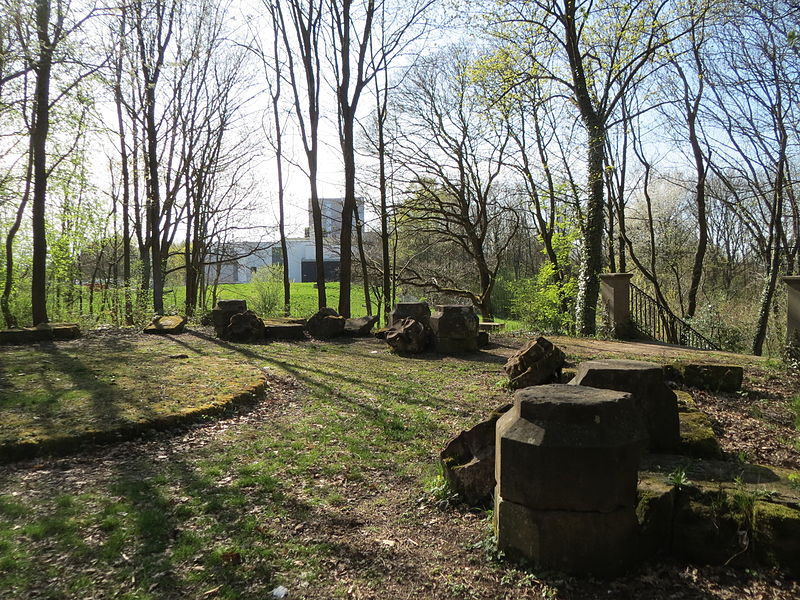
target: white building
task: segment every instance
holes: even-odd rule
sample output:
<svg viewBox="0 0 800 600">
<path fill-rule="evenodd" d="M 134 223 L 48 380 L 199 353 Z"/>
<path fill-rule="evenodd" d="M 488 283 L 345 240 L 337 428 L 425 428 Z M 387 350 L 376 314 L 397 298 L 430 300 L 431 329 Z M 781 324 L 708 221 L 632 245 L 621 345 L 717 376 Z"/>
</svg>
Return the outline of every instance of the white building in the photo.
<svg viewBox="0 0 800 600">
<path fill-rule="evenodd" d="M 223 252 L 218 252 L 219 258 L 213 254 L 206 269 L 207 281 L 211 283 L 218 279 L 218 283 L 248 283 L 259 270 L 274 265 L 282 265 L 280 241 L 268 242 L 237 242 L 229 244 Z M 339 238 L 341 230 L 341 212 L 344 198 L 319 198 L 320 202 L 324 240 L 323 245 L 323 255 L 326 281 L 337 281 L 339 272 Z M 309 227 L 305 228 L 306 237 L 287 238 L 287 248 L 290 282 L 316 282 L 315 246 L 313 232 L 313 222 L 309 199 Z M 363 198 L 357 198 L 356 203 L 358 213 L 363 219 L 364 203 Z"/>
<path fill-rule="evenodd" d="M 282 266 L 281 246 L 279 242 L 262 243 L 250 242 L 237 242 L 229 245 L 219 264 L 209 264 L 206 269 L 207 280 L 211 283 L 218 279 L 218 283 L 249 283 L 257 272 L 273 265 Z M 313 238 L 287 238 L 288 269 L 290 282 L 316 282 L 315 244 Z M 322 247 L 327 281 L 338 280 L 339 257 L 338 248 L 332 248 L 327 244 Z M 210 261 L 215 261 L 217 257 L 212 257 Z M 231 257 L 226 260 L 225 255 Z"/>
</svg>

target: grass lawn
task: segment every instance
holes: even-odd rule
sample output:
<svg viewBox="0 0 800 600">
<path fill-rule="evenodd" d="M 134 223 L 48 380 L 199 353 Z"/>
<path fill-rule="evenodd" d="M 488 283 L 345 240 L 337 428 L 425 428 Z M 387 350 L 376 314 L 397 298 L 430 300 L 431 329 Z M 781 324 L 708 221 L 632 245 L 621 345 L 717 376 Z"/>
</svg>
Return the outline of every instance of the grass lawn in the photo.
<svg viewBox="0 0 800 600">
<path fill-rule="evenodd" d="M 117 424 L 142 414 L 235 394 L 235 387 L 266 379 L 264 401 L 180 430 L 147 433 L 140 439 L 87 449 L 65 458 L 37 458 L 0 467 L 0 598 L 115 598 L 143 600 L 212 598 L 264 600 L 281 584 L 293 598 L 481 598 L 708 597 L 699 585 L 717 573 L 677 565 L 662 571 L 640 570 L 618 584 L 543 577 L 492 557 L 490 535 L 491 515 L 446 507 L 447 492 L 438 476 L 437 455 L 449 437 L 472 425 L 510 398 L 503 386 L 502 363 L 520 340 L 469 356 L 447 357 L 431 353 L 412 358 L 396 356 L 376 339 L 235 345 L 192 330 L 180 336 L 159 337 L 99 335 L 50 345 L 0 348 L 0 421 L 27 414 L 28 422 L 15 435 L 56 435 L 79 426 L 81 419 Z M 719 579 L 731 597 L 793 598 L 800 588 L 777 575 L 745 575 Z"/>
</svg>

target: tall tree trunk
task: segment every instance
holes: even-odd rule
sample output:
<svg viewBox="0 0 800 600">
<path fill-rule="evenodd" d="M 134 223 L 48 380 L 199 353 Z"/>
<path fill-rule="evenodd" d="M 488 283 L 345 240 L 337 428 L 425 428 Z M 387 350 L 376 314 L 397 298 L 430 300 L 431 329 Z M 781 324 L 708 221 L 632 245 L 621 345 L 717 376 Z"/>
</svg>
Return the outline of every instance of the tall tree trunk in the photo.
<svg viewBox="0 0 800 600">
<path fill-rule="evenodd" d="M 49 37 L 50 15 L 50 7 L 49 0 L 36 0 L 36 21 L 39 45 L 39 57 L 35 68 L 36 78 L 33 129 L 31 135 L 33 154 L 32 243 L 33 249 L 31 291 L 32 315 L 34 325 L 48 322 L 47 309 L 46 274 L 47 245 L 46 238 L 46 219 L 45 214 L 48 172 L 47 167 L 47 140 L 49 128 L 49 92 L 53 51 L 52 43 Z"/>
<path fill-rule="evenodd" d="M 372 308 L 370 296 L 369 278 L 367 265 L 363 242 L 363 224 L 362 215 L 359 214 L 358 208 L 356 205 L 355 212 L 357 243 L 360 262 L 361 262 L 366 312 L 368 316 L 372 316 Z"/>
<path fill-rule="evenodd" d="M 117 61 L 115 74 L 116 78 L 114 89 L 118 129 L 121 166 L 122 184 L 123 249 L 122 247 L 123 269 L 124 307 L 125 321 L 127 325 L 133 325 L 133 310 L 131 290 L 131 240 L 130 193 L 130 179 L 129 162 L 122 108 L 121 78 L 122 74 L 122 54 L 121 50 Z"/>
<path fill-rule="evenodd" d="M 588 198 L 581 256 L 576 321 L 578 332 L 584 335 L 593 335 L 596 327 L 596 312 L 599 293 L 599 277 L 602 267 L 602 246 L 604 211 L 604 184 L 603 175 L 605 136 L 605 131 L 594 115 L 588 115 L 585 119 L 588 136 Z"/>
</svg>

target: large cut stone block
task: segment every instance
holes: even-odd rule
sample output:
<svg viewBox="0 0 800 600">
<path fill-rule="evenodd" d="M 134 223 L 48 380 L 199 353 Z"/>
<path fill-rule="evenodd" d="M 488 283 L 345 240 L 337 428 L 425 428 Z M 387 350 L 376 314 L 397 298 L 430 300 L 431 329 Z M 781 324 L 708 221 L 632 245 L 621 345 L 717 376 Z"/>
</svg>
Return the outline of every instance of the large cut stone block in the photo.
<svg viewBox="0 0 800 600">
<path fill-rule="evenodd" d="M 496 431 L 496 479 L 501 496 L 505 499 L 535 509 L 610 512 L 624 506 L 631 507 L 635 505 L 638 462 L 645 435 L 641 419 L 632 396 L 622 392 L 559 384 L 552 384 L 522 389 L 516 393 L 513 408 L 498 421 Z"/>
<path fill-rule="evenodd" d="M 237 299 L 219 300 L 216 307 L 212 310 L 211 319 L 216 335 L 222 337 L 230 322 L 232 316 L 238 314 L 243 313 L 247 311 L 247 305 L 245 300 Z"/>
<path fill-rule="evenodd" d="M 657 451 L 675 451 L 680 443 L 679 422 L 676 394 L 665 384 L 663 368 L 659 365 L 641 361 L 610 359 L 585 361 L 578 366 L 576 375 L 570 384 L 628 392 L 633 395 L 645 424 L 649 440 L 649 449 Z"/>
<path fill-rule="evenodd" d="M 346 320 L 344 317 L 339 316 L 335 310 L 328 307 L 321 309 L 306 322 L 306 329 L 311 336 L 316 339 L 327 339 L 341 335 L 344 331 Z"/>
<path fill-rule="evenodd" d="M 426 328 L 430 327 L 430 319 L 431 313 L 430 308 L 426 302 L 401 302 L 396 304 L 395 308 L 389 313 L 389 325 L 392 326 L 404 319 L 411 318 L 423 324 Z"/>
<path fill-rule="evenodd" d="M 438 305 L 435 313 L 431 315 L 429 320 L 434 339 L 436 350 L 441 353 L 452 354 L 477 351 L 478 347 L 477 341 L 478 325 L 479 320 L 472 306 L 454 305 Z"/>
<path fill-rule="evenodd" d="M 536 569 L 554 570 L 572 573 L 608 576 L 620 574 L 632 563 L 637 555 L 637 521 L 634 511 L 627 507 L 604 513 L 545 510 L 536 510 L 496 496 L 494 517 L 499 549 L 512 558 L 529 560 Z"/>
</svg>

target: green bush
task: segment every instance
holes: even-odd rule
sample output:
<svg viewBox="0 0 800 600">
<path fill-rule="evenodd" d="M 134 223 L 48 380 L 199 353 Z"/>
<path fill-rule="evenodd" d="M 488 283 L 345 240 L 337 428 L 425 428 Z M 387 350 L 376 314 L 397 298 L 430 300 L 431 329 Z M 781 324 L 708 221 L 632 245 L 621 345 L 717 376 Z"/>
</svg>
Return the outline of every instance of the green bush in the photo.
<svg viewBox="0 0 800 600">
<path fill-rule="evenodd" d="M 510 282 L 512 311 L 514 316 L 523 322 L 525 326 L 542 333 L 567 333 L 574 330 L 574 308 L 577 289 L 577 283 L 573 278 L 559 283 L 555 277 L 555 271 L 551 263 L 546 263 L 541 268 L 535 278 Z"/>
<path fill-rule="evenodd" d="M 250 308 L 257 314 L 262 317 L 279 316 L 283 314 L 283 268 L 279 265 L 272 265 L 258 270 L 252 279 L 247 300 Z"/>
</svg>

